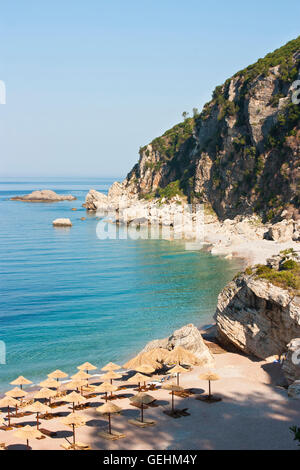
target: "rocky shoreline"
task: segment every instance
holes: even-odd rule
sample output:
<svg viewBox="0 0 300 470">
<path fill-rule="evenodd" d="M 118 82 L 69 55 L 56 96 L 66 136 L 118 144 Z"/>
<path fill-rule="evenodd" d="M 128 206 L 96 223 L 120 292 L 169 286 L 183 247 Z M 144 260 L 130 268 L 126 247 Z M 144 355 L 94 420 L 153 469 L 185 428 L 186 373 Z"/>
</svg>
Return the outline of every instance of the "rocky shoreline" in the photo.
<svg viewBox="0 0 300 470">
<path fill-rule="evenodd" d="M 187 204 L 185 199 L 177 195 L 169 199 L 164 198 L 144 199 L 131 192 L 121 183 L 115 182 L 110 188 L 107 196 L 95 190 L 90 190 L 83 205 L 88 211 L 93 211 L 102 216 L 108 216 L 110 220 L 120 224 L 169 227 L 172 229 L 170 238 L 178 239 L 178 233 L 184 240 L 194 240 L 198 238 L 199 232 L 199 223 L 201 227 L 201 241 L 212 254 L 223 256 L 229 259 L 235 257 L 245 259 L 245 266 L 261 263 L 265 263 L 268 258 L 279 253 L 279 251 L 289 248 L 297 250 L 299 246 L 300 222 L 298 221 L 284 219 L 274 224 L 269 223 L 263 224 L 259 217 L 254 215 L 245 217 L 237 216 L 233 219 L 227 219 L 220 221 L 214 212 L 205 206 L 196 206 L 196 211 L 193 206 Z"/>
</svg>

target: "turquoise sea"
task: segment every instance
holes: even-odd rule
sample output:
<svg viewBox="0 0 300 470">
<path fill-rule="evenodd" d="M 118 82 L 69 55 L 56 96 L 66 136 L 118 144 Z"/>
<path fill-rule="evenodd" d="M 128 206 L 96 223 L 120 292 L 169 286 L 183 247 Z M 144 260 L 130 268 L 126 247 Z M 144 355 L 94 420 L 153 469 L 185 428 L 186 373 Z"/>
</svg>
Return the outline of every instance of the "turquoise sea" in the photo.
<svg viewBox="0 0 300 470">
<path fill-rule="evenodd" d="M 90 187 L 106 193 L 113 179 L 29 179 L 7 178 L 0 180 L 0 218 L 1 222 L 0 241 L 0 340 L 6 344 L 6 364 L 0 364 L 0 390 L 6 389 L 10 381 L 21 374 L 37 383 L 53 370 L 59 368 L 69 373 L 76 373 L 76 366 L 86 361 L 102 366 L 109 361 L 122 363 L 134 355 L 150 340 L 167 336 L 175 329 L 190 322 L 200 326 L 211 322 L 215 310 L 218 293 L 240 268 L 240 262 L 224 260 L 204 252 L 186 251 L 184 241 L 171 242 L 162 240 L 99 240 L 96 235 L 97 217 L 88 214 L 81 206 Z M 8 200 L 13 196 L 26 194 L 37 189 L 52 189 L 60 194 L 70 193 L 77 197 L 77 201 L 53 203 L 26 203 Z M 51 222 L 57 217 L 70 217 L 74 226 L 70 229 L 54 229 Z M 79 220 L 84 216 L 86 221 Z"/>
</svg>

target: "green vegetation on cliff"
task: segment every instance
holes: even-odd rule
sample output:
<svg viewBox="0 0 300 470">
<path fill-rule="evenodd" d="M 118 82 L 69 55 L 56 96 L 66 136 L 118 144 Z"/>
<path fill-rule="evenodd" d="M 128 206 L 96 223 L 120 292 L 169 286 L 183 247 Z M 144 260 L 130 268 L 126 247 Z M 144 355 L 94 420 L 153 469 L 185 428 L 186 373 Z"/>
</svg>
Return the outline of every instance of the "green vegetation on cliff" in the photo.
<svg viewBox="0 0 300 470">
<path fill-rule="evenodd" d="M 187 113 L 183 113 L 184 120 L 153 140 L 150 145 L 140 148 L 140 161 L 128 175 L 127 180 L 134 184 L 139 192 L 146 195 L 159 197 L 164 189 L 168 192 L 176 187 L 188 197 L 189 202 L 209 203 L 220 218 L 234 217 L 239 214 L 256 213 L 265 221 L 276 221 L 285 208 L 289 211 L 290 216 L 300 214 L 300 161 L 299 148 L 300 126 L 300 106 L 291 102 L 290 84 L 296 79 L 300 65 L 300 36 L 237 73 L 222 85 L 215 88 L 211 101 L 206 104 L 200 114 L 195 109 L 192 117 L 187 117 Z M 139 180 L 143 178 L 143 185 L 139 186 Z"/>
</svg>

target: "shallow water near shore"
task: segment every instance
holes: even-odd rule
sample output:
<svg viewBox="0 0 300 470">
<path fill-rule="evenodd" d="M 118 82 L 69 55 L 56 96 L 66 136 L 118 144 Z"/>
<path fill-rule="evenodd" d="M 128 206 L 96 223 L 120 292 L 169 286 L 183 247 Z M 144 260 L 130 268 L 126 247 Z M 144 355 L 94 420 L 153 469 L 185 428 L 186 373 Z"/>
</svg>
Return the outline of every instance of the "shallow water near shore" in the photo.
<svg viewBox="0 0 300 470">
<path fill-rule="evenodd" d="M 96 235 L 97 218 L 80 207 L 90 187 L 106 193 L 113 179 L 0 179 L 0 213 L 1 221 L 0 244 L 0 290 L 1 294 L 0 315 L 0 340 L 6 343 L 6 364 L 0 364 L 0 390 L 6 389 L 10 381 L 21 374 L 37 383 L 53 370 L 59 368 L 71 374 L 76 372 L 76 366 L 87 360 L 102 367 L 108 361 L 123 363 L 142 348 L 150 340 L 167 336 L 175 329 L 191 322 L 198 326 L 211 322 L 215 310 L 218 293 L 242 266 L 239 260 L 228 260 L 198 251 L 186 251 L 184 241 L 171 242 L 164 240 L 99 240 Z M 27 203 L 9 200 L 10 197 L 26 194 L 37 189 L 51 189 L 61 194 L 73 194 L 78 200 L 55 203 Z M 74 225 L 71 229 L 56 229 L 51 225 L 54 218 L 69 217 Z"/>
</svg>

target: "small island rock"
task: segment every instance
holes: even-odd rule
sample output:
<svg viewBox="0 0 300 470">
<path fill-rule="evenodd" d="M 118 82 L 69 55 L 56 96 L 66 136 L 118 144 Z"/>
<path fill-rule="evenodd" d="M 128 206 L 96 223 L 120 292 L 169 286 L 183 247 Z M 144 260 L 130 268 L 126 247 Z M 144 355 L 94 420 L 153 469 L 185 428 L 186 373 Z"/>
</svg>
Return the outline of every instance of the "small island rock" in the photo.
<svg viewBox="0 0 300 470">
<path fill-rule="evenodd" d="M 71 227 L 72 225 L 71 220 L 68 218 L 60 218 L 56 219 L 52 222 L 54 227 Z"/>
</svg>

